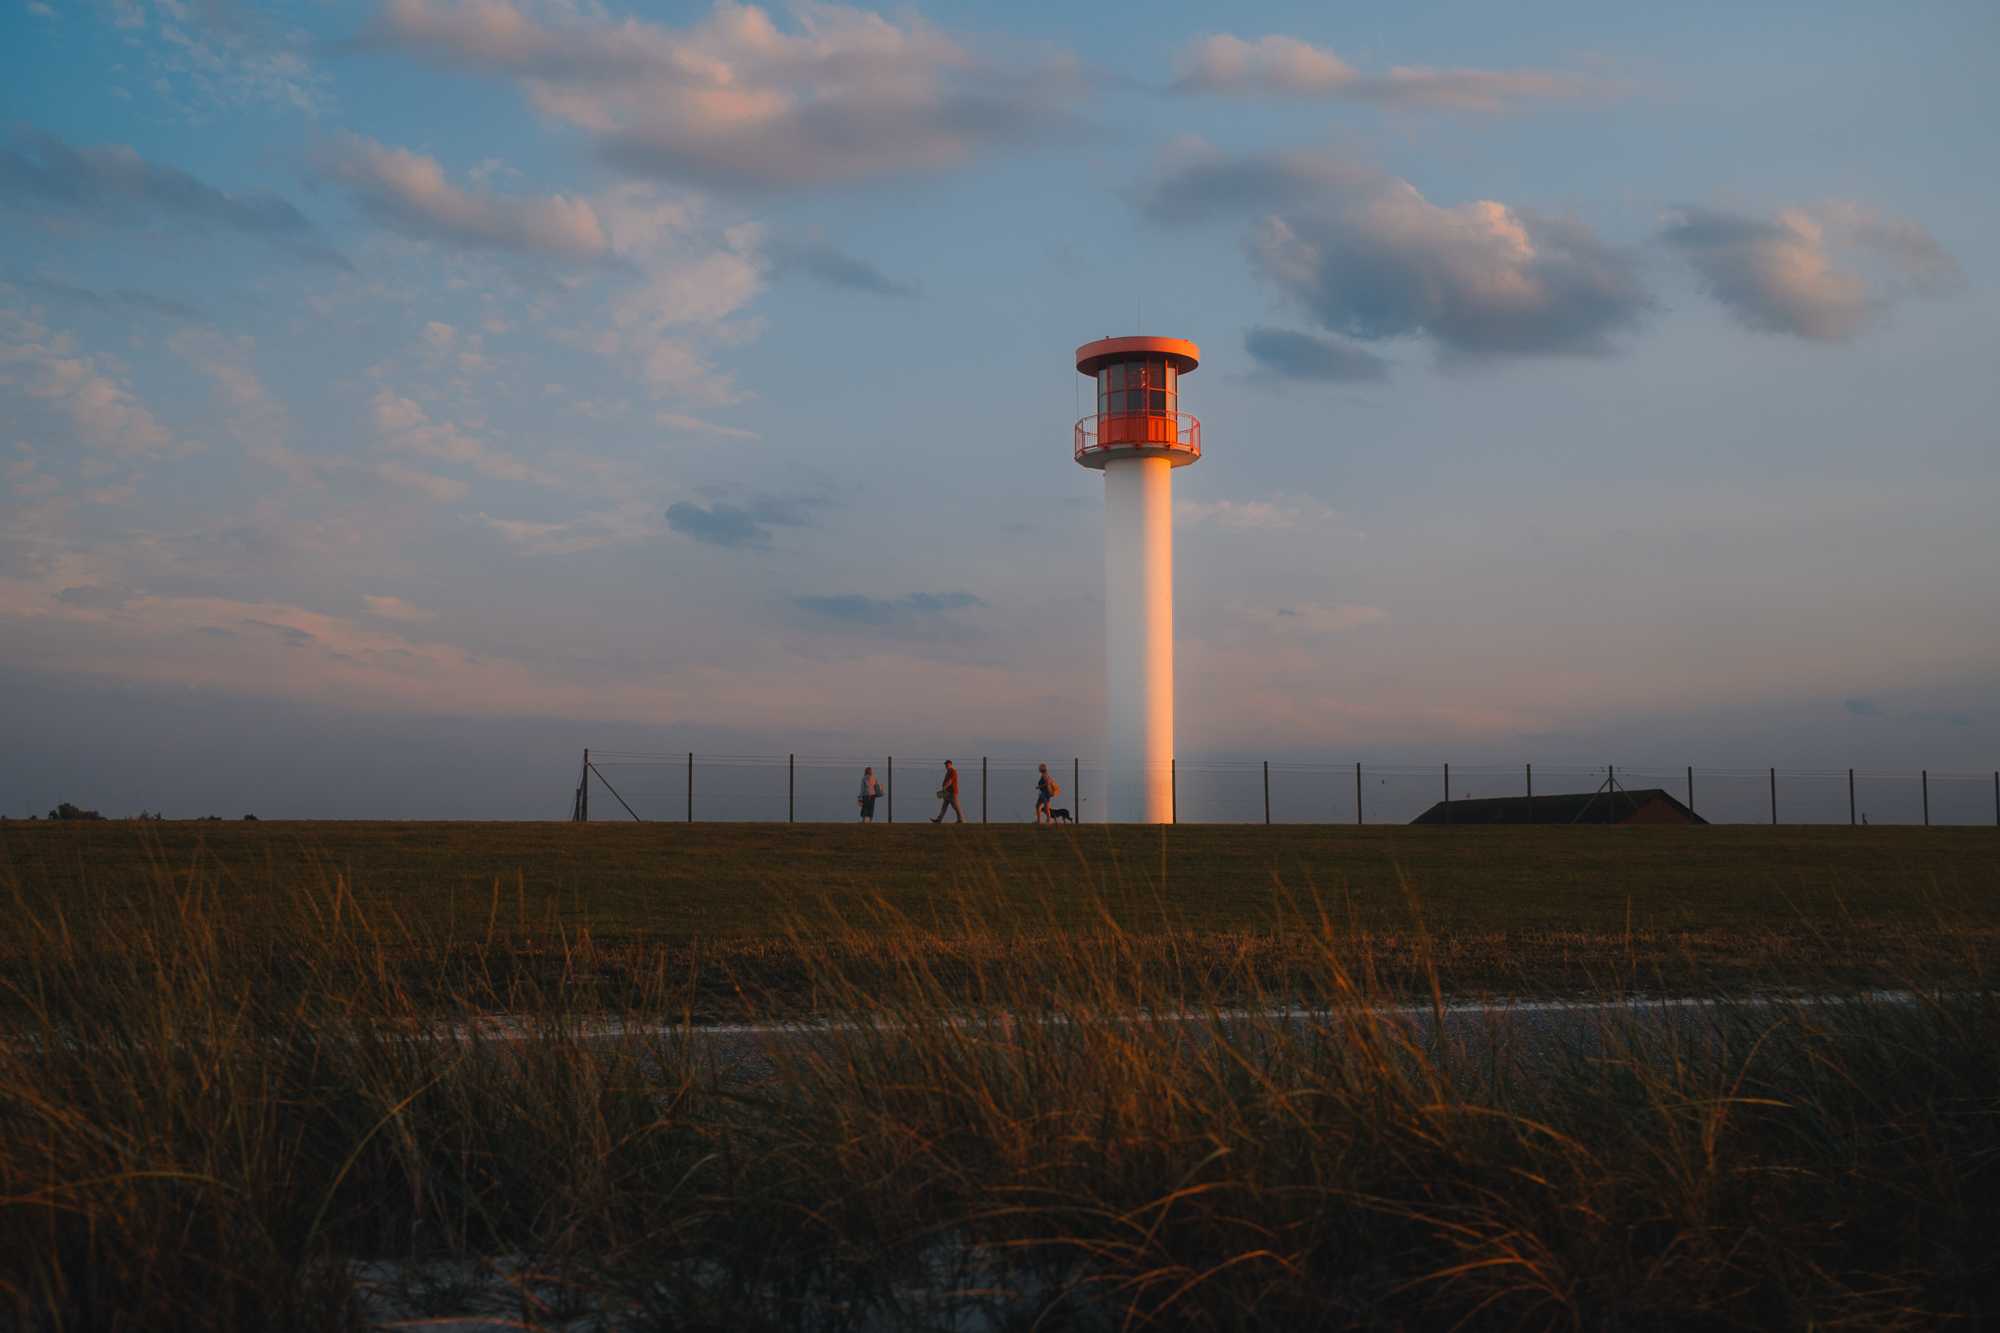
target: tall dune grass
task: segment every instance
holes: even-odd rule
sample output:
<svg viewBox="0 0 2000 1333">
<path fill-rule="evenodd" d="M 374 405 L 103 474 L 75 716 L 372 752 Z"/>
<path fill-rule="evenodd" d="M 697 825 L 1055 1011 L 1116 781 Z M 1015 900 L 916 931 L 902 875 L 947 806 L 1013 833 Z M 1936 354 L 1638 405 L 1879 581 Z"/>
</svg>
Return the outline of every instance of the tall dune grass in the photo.
<svg viewBox="0 0 2000 1333">
<path fill-rule="evenodd" d="M 474 945 L 452 951 L 358 910 L 340 882 L 292 884 L 253 922 L 214 911 L 200 876 L 161 873 L 149 912 L 111 932 L 83 900 L 54 909 L 14 888 L 15 960 L 0 1007 L 0 1325 L 12 1329 L 346 1329 L 364 1321 L 363 1285 L 393 1286 L 404 1311 L 443 1316 L 475 1294 L 503 1291 L 518 1325 L 746 1329 L 1054 1328 L 1927 1328 L 2000 1310 L 2000 1004 L 1970 958 L 1945 987 L 1913 974 L 1893 997 L 1774 975 L 1792 997 L 1663 1011 L 1630 1005 L 1510 1014 L 1397 1003 L 1345 932 L 1325 921 L 1289 941 L 1295 973 L 1159 968 L 1160 949 L 1126 935 L 1024 937 L 954 953 L 921 932 L 787 943 L 812 979 L 813 1013 L 749 1030 L 687 1023 L 707 980 L 670 961 L 605 980 L 584 941 L 554 941 L 544 970 L 522 969 Z"/>
</svg>

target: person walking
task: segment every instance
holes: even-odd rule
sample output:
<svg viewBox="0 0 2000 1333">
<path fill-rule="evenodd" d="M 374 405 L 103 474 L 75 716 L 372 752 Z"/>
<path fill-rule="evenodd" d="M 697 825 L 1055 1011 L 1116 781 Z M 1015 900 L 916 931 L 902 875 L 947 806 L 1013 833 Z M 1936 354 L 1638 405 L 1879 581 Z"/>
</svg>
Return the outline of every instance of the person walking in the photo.
<svg viewBox="0 0 2000 1333">
<path fill-rule="evenodd" d="M 958 775 L 951 761 L 946 759 L 943 784 L 937 794 L 942 799 L 940 814 L 929 822 L 941 823 L 947 811 L 956 813 L 958 823 L 964 823 L 964 818 L 958 802 Z"/>
<path fill-rule="evenodd" d="M 1038 824 L 1046 822 L 1052 825 L 1056 822 L 1051 812 L 1052 806 L 1052 797 L 1060 790 L 1051 777 L 1045 763 L 1039 766 L 1039 777 L 1037 785 L 1037 799 L 1035 809 L 1035 820 Z"/>
<path fill-rule="evenodd" d="M 864 769 L 857 800 L 859 805 L 861 822 L 872 824 L 876 800 L 882 793 L 882 787 L 875 777 L 871 766 Z"/>
</svg>

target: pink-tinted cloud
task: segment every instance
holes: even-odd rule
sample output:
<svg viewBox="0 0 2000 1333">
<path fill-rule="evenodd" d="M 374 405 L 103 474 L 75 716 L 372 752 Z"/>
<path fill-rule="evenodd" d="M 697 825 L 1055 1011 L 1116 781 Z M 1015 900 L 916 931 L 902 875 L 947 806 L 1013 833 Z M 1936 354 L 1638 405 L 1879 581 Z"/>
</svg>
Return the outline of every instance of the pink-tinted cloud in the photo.
<svg viewBox="0 0 2000 1333">
<path fill-rule="evenodd" d="M 1176 54 L 1174 92 L 1230 96 L 1286 96 L 1355 101 L 1400 107 L 1419 107 L 1492 113 L 1514 109 L 1526 102 L 1622 95 L 1635 87 L 1630 81 L 1600 79 L 1562 71 L 1528 70 L 1506 71 L 1397 67 L 1384 74 L 1363 73 L 1333 51 L 1286 35 L 1267 35 L 1253 43 L 1225 33 L 1194 40 Z"/>
<path fill-rule="evenodd" d="M 367 28 L 367 40 L 449 67 L 501 71 L 518 78 L 534 106 L 585 129 L 607 159 L 644 174 L 752 190 L 807 186 L 955 166 L 991 148 L 1046 135 L 1067 124 L 1083 86 L 1070 59 L 1044 54 L 1024 57 L 964 43 L 913 15 L 894 22 L 868 10 L 811 2 L 793 8 L 799 31 L 786 32 L 760 7 L 719 0 L 707 20 L 683 28 L 586 9 L 531 10 L 506 0 L 388 0 Z"/>
<path fill-rule="evenodd" d="M 83 350 L 75 335 L 51 329 L 39 321 L 36 311 L 24 312 L 0 308 L 0 395 L 17 395 L 67 416 L 75 436 L 89 448 L 122 459 L 141 455 L 169 459 L 200 450 L 201 444 L 176 438 L 120 380 L 107 373 L 97 356 Z"/>
<path fill-rule="evenodd" d="M 465 247 L 483 247 L 542 253 L 567 259 L 598 260 L 610 251 L 606 231 L 589 201 L 562 196 L 532 197 L 503 194 L 481 185 L 469 189 L 452 183 L 436 158 L 343 133 L 316 148 L 311 161 L 320 175 L 349 185 L 373 214 L 403 231 Z"/>
</svg>

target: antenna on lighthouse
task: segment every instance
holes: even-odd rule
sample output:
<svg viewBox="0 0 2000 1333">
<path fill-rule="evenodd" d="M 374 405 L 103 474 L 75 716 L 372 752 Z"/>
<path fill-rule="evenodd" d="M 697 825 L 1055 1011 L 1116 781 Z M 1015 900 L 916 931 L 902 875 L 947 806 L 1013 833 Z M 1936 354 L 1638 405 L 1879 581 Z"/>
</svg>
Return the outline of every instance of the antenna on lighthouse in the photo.
<svg viewBox="0 0 2000 1333">
<path fill-rule="evenodd" d="M 1171 472 L 1200 458 L 1200 422 L 1178 410 L 1179 378 L 1199 365 L 1199 349 L 1191 342 L 1166 337 L 1105 338 L 1076 349 L 1076 370 L 1096 382 L 1097 411 L 1076 423 L 1074 456 L 1077 462 L 1105 473 L 1108 817 L 1112 822 L 1167 823 L 1173 820 L 1174 697 Z"/>
</svg>

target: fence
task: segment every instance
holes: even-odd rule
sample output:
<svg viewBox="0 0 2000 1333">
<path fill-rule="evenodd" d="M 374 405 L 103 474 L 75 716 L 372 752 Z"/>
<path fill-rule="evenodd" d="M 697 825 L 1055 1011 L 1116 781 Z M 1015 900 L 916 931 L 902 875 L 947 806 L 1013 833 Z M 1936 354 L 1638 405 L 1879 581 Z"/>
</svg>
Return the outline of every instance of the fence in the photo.
<svg viewBox="0 0 2000 1333">
<path fill-rule="evenodd" d="M 1173 767 L 1174 817 L 1177 823 L 1407 823 L 1439 801 L 1589 791 L 1611 780 L 1624 790 L 1663 788 L 1712 823 L 2000 825 L 2000 773 L 1850 770 L 1401 765 L 1236 761 L 1176 761 Z M 587 750 L 570 811 L 572 819 L 842 821 L 857 819 L 856 797 L 863 769 L 871 765 L 886 791 L 875 812 L 878 822 L 925 820 L 938 813 L 942 760 L 927 758 L 667 754 Z M 984 758 L 959 761 L 961 809 L 972 822 L 1025 822 L 1033 819 L 1038 761 Z M 1076 757 L 1045 761 L 1063 791 L 1055 800 L 1080 822 L 1102 822 L 1105 765 Z"/>
</svg>

